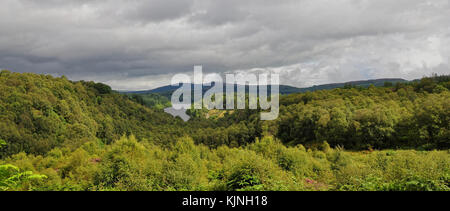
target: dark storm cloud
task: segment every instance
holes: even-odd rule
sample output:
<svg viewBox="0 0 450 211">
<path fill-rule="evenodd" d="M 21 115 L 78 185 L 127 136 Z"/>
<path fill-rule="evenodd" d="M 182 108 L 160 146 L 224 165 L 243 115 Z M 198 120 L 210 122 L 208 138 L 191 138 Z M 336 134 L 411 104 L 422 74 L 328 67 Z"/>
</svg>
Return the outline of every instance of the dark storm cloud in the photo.
<svg viewBox="0 0 450 211">
<path fill-rule="evenodd" d="M 202 64 L 206 72 L 279 72 L 282 83 L 305 87 L 314 84 L 384 77 L 402 77 L 408 79 L 416 78 L 436 72 L 449 74 L 450 9 L 448 0 L 288 0 L 281 1 L 257 0 L 240 1 L 236 0 L 218 1 L 194 0 L 186 1 L 176 0 L 3 0 L 0 9 L 0 67 L 20 72 L 32 72 L 65 75 L 74 80 L 84 79 L 105 82 L 117 89 L 145 89 L 169 83 L 171 75 L 182 72 L 191 72 L 193 65 Z"/>
</svg>

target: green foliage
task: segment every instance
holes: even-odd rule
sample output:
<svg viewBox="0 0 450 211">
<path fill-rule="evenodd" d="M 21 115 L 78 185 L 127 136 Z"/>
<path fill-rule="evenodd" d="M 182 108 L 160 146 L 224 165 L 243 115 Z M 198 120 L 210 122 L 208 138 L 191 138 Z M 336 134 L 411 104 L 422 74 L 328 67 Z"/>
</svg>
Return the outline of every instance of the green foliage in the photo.
<svg viewBox="0 0 450 211">
<path fill-rule="evenodd" d="M 109 86 L 102 84 L 90 82 L 72 82 L 63 77 L 55 78 L 51 76 L 26 73 L 13 73 L 4 70 L 0 76 L 0 138 L 8 144 L 0 152 L 0 157 L 7 156 L 24 151 L 24 152 L 42 155 L 58 146 L 65 146 L 75 149 L 89 140 L 94 140 L 98 139 L 105 143 L 110 143 L 125 134 L 134 134 L 139 138 L 146 138 L 152 141 L 161 143 L 182 136 L 182 132 L 171 132 L 180 129 L 184 123 L 163 112 L 157 112 L 133 102 L 122 95 L 111 91 Z"/>
<path fill-rule="evenodd" d="M 97 90 L 99 94 L 110 94 L 112 91 L 111 87 L 108 86 L 108 85 L 100 83 L 96 83 L 92 85 L 94 86 L 93 87 Z"/>
<path fill-rule="evenodd" d="M 212 146 L 228 145 L 239 146 L 252 141 L 261 134 L 258 112 L 249 110 L 239 111 L 222 118 L 213 119 L 195 118 L 187 123 L 159 110 L 171 104 L 166 97 L 155 94 L 141 96 L 131 95 L 131 98 L 112 91 L 107 85 L 91 82 L 71 82 L 64 77 L 60 78 L 55 78 L 51 76 L 26 73 L 21 74 L 3 71 L 0 77 L 0 136 L 7 144 L 0 152 L 0 158 L 21 152 L 43 155 L 56 147 L 68 147 L 74 149 L 91 140 L 100 140 L 107 145 L 123 136 L 133 134 L 139 139 L 144 139 L 154 143 L 167 145 L 173 140 L 188 135 L 192 137 L 196 143 L 203 143 Z"/>
<path fill-rule="evenodd" d="M 192 119 L 186 123 L 159 110 L 167 105 L 165 96 L 127 96 L 113 91 L 107 85 L 90 82 L 71 82 L 64 78 L 25 73 L 21 74 L 2 70 L 0 77 L 0 190 L 183 190 L 259 191 L 272 190 L 392 190 L 396 191 L 449 190 L 450 160 L 449 151 L 437 151 L 433 149 L 448 149 L 450 137 L 449 127 L 450 107 L 449 77 L 437 76 L 410 83 L 381 87 L 356 87 L 350 84 L 342 89 L 309 92 L 281 97 L 280 118 L 273 121 L 259 121 L 259 110 L 236 110 L 224 112 L 200 110 L 190 111 Z M 413 148 L 430 151 L 417 151 Z"/>
<path fill-rule="evenodd" d="M 367 178 L 357 180 L 358 184 L 354 185 L 346 185 L 342 186 L 339 190 L 352 191 L 450 191 L 450 187 L 444 181 L 440 180 L 432 180 L 420 178 L 411 178 L 401 179 L 394 182 L 384 182 L 382 178 L 372 176 L 368 176 Z"/>
<path fill-rule="evenodd" d="M 19 168 L 15 166 L 10 164 L 5 164 L 7 165 L 0 165 L 0 191 L 17 190 L 32 190 L 33 188 L 30 182 L 42 180 L 48 178 L 45 175 L 33 174 L 32 171 L 27 171 L 21 172 Z M 29 184 L 24 184 L 27 183 Z"/>
<path fill-rule="evenodd" d="M 0 139 L 0 148 L 1 148 L 7 144 L 3 139 Z"/>
<path fill-rule="evenodd" d="M 430 78 L 426 78 L 410 84 L 397 84 L 396 88 L 386 87 L 370 87 L 366 89 L 359 89 L 352 87 L 301 94 L 294 94 L 281 98 L 280 117 L 273 125 L 277 137 L 289 144 L 302 144 L 309 147 L 315 147 L 325 140 L 332 146 L 342 146 L 348 149 L 360 150 L 369 149 L 403 148 L 448 149 L 450 145 L 450 118 L 450 92 L 445 86 L 449 81 L 448 76 L 437 76 Z"/>
<path fill-rule="evenodd" d="M 388 81 L 386 82 L 384 82 L 384 87 L 392 87 L 393 85 L 393 83 Z"/>
<path fill-rule="evenodd" d="M 256 169 L 251 165 L 248 164 L 243 166 L 238 166 L 238 169 L 231 174 L 228 182 L 227 183 L 229 190 L 261 190 L 263 186 L 262 185 L 260 180 L 256 174 Z"/>
<path fill-rule="evenodd" d="M 2 188 L 10 190 L 124 190 L 131 191 L 154 190 L 179 190 L 183 191 L 210 190 L 233 191 L 300 190 L 326 190 L 371 191 L 377 190 L 394 191 L 433 191 L 440 190 L 449 191 L 450 157 L 447 151 L 426 151 L 403 150 L 348 152 L 341 149 L 329 148 L 324 144 L 321 149 L 305 150 L 303 146 L 287 147 L 272 137 L 265 137 L 261 140 L 240 148 L 231 148 L 223 146 L 213 150 L 203 145 L 196 145 L 190 137 L 184 137 L 167 146 L 161 146 L 137 140 L 134 136 L 122 138 L 109 145 L 103 145 L 99 142 L 88 142 L 74 151 L 56 148 L 43 157 L 21 153 L 4 160 L 11 165 L 1 165 Z M 21 172 L 18 168 L 28 170 Z M 39 173 L 31 175 L 31 171 Z"/>
<path fill-rule="evenodd" d="M 160 109 L 160 110 L 171 106 L 171 103 L 168 97 L 155 93 L 149 93 L 147 94 L 127 94 L 131 100 L 132 100 L 142 105 L 152 108 L 156 109 Z"/>
</svg>

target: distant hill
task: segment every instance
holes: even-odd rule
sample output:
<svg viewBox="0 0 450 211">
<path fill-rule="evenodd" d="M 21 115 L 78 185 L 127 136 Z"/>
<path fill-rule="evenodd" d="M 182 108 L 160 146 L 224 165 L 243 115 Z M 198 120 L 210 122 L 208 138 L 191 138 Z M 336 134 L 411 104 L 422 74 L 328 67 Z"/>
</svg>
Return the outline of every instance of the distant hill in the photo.
<svg viewBox="0 0 450 211">
<path fill-rule="evenodd" d="M 309 91 L 326 90 L 338 88 L 341 88 L 347 85 L 356 86 L 367 87 L 371 85 L 373 85 L 377 87 L 384 86 L 385 82 L 389 82 L 393 84 L 400 82 L 401 83 L 407 82 L 409 81 L 399 78 L 386 78 L 382 79 L 364 80 L 358 81 L 354 81 L 342 83 L 335 83 L 320 85 L 310 87 L 306 88 L 298 88 L 300 93 Z"/>
<path fill-rule="evenodd" d="M 367 87 L 373 84 L 375 86 L 383 86 L 387 82 L 394 84 L 398 82 L 407 82 L 409 81 L 399 78 L 383 78 L 385 79 L 364 80 L 358 81 L 354 81 L 342 83 L 336 83 L 319 85 L 305 88 L 301 88 L 285 85 L 280 85 L 279 88 L 281 94 L 284 95 L 294 93 L 303 93 L 308 91 L 327 90 L 337 88 L 341 88 L 347 85 Z M 167 85 L 169 86 L 164 86 L 149 90 L 139 91 L 127 91 L 121 93 L 134 94 L 152 94 L 156 93 L 165 96 L 170 97 L 172 93 L 181 86 L 175 86 Z M 203 86 L 203 92 L 207 91 L 211 86 Z M 246 90 L 249 90 L 249 85 L 246 85 Z M 192 91 L 195 84 L 191 84 Z M 234 88 L 236 89 L 237 84 Z M 270 88 L 267 90 L 270 91 Z"/>
<path fill-rule="evenodd" d="M 137 94 L 147 94 L 156 93 L 160 94 L 165 95 L 169 93 L 170 95 L 176 90 L 181 87 L 181 85 L 175 86 L 167 85 L 169 86 L 165 86 L 150 90 L 138 91 L 130 91 L 124 92 L 122 93 Z M 283 94 L 297 93 L 301 91 L 301 89 L 296 87 L 284 85 L 280 85 L 279 90 L 280 88 L 280 93 Z M 213 86 L 209 86 L 203 85 L 203 92 L 205 92 L 211 88 Z M 194 84 L 191 84 L 191 89 L 194 90 Z M 245 87 L 247 91 L 248 90 L 250 86 L 246 85 Z M 244 86 L 242 85 L 235 85 L 235 91 L 237 88 L 237 86 Z M 225 83 L 224 85 L 224 91 L 226 90 L 225 86 L 227 85 Z M 270 87 L 269 86 L 268 91 L 270 91 Z"/>
</svg>

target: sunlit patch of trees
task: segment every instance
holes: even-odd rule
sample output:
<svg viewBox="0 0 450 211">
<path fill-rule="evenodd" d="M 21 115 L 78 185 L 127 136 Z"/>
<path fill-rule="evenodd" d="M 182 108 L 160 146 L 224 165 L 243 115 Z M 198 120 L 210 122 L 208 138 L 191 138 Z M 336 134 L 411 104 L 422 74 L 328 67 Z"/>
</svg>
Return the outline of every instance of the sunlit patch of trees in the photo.
<svg viewBox="0 0 450 211">
<path fill-rule="evenodd" d="M 290 95 L 282 99 L 281 115 L 277 123 L 273 124 L 276 129 L 278 137 L 286 143 L 312 145 L 326 141 L 333 146 L 342 146 L 348 149 L 366 149 L 373 148 L 377 149 L 396 148 L 448 149 L 450 145 L 450 96 L 449 87 L 450 81 L 448 76 L 435 76 L 431 78 L 427 78 L 408 84 L 400 83 L 393 86 L 378 88 L 372 86 L 368 88 L 352 87 L 327 91 L 318 91 L 310 93 Z"/>
<path fill-rule="evenodd" d="M 35 172 L 46 177 L 34 181 L 29 185 L 15 187 L 10 190 L 123 190 L 134 191 L 149 190 L 170 191 L 174 190 L 251 191 L 278 190 L 320 190 L 371 191 L 375 190 L 404 191 L 450 190 L 449 185 L 450 156 L 448 151 L 435 151 L 423 152 L 411 150 L 395 150 L 347 152 L 339 148 L 332 148 L 325 142 L 313 149 L 307 149 L 303 146 L 287 147 L 278 140 L 269 136 L 250 144 L 237 148 L 231 148 L 225 145 L 212 149 L 204 145 L 197 145 L 190 137 L 183 137 L 165 147 L 138 140 L 133 136 L 128 137 L 124 136 L 112 144 L 104 145 L 97 141 L 87 142 L 74 151 L 66 147 L 53 149 L 44 156 L 31 155 L 22 152 L 2 161 L 17 166 L 21 169 Z"/>
</svg>

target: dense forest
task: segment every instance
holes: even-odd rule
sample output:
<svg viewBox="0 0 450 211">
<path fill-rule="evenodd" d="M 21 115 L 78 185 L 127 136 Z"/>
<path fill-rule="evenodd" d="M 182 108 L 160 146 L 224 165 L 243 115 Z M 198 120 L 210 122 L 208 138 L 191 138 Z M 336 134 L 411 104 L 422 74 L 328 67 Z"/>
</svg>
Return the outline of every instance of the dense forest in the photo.
<svg viewBox="0 0 450 211">
<path fill-rule="evenodd" d="M 105 84 L 81 81 L 73 82 L 64 77 L 56 78 L 51 76 L 26 73 L 15 73 L 5 70 L 0 72 L 0 190 L 450 190 L 450 76 L 434 76 L 411 82 L 385 83 L 383 87 L 347 85 L 341 88 L 286 95 L 280 98 L 280 117 L 272 121 L 259 121 L 259 110 L 190 110 L 191 119 L 187 123 L 160 110 L 170 104 L 159 94 L 138 95 L 118 93 Z"/>
</svg>

